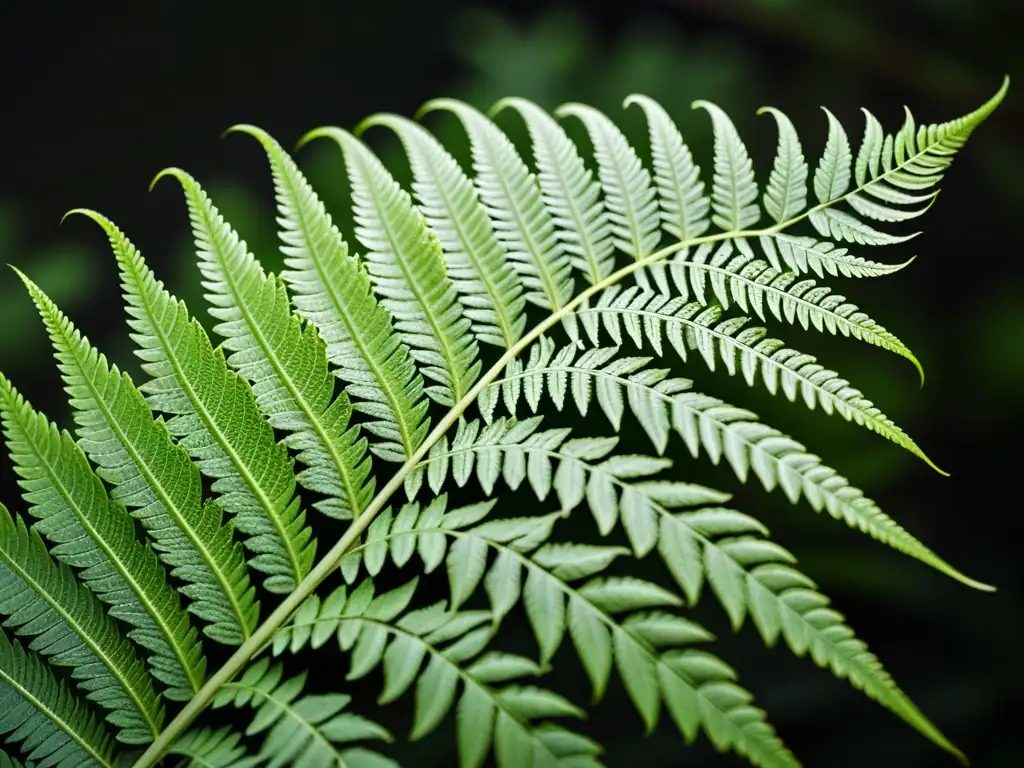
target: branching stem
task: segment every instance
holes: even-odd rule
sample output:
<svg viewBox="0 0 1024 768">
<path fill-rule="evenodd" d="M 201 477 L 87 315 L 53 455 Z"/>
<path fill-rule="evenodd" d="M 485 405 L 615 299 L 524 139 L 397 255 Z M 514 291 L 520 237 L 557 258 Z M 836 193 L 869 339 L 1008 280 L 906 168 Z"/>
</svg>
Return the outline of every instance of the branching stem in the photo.
<svg viewBox="0 0 1024 768">
<path fill-rule="evenodd" d="M 278 607 L 208 680 L 134 764 L 131 768 L 152 768 L 174 742 L 209 704 L 222 687 L 233 679 L 271 639 L 273 635 L 291 616 L 322 581 L 330 575 L 395 492 L 401 489 L 407 475 L 414 470 L 433 446 L 474 402 L 481 391 L 498 377 L 505 367 L 543 334 L 581 306 L 586 300 L 616 284 L 636 270 L 665 259 L 680 251 L 707 243 L 773 234 L 793 222 L 785 222 L 766 229 L 735 232 L 721 232 L 671 244 L 641 260 L 630 263 L 582 292 L 559 310 L 550 314 L 504 353 L 501 357 L 449 411 L 414 452 L 409 457 L 336 543 Z"/>
</svg>

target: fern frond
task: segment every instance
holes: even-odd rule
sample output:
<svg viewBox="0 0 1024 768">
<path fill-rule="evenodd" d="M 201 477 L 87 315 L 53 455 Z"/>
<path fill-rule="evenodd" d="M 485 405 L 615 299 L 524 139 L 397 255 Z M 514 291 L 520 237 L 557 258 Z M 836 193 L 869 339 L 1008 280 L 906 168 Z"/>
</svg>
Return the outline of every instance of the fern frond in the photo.
<svg viewBox="0 0 1024 768">
<path fill-rule="evenodd" d="M 708 112 L 712 121 L 714 137 L 714 170 L 711 200 L 713 213 L 712 220 L 715 225 L 728 233 L 747 229 L 759 221 L 761 214 L 757 201 L 758 193 L 750 157 L 731 120 L 720 107 L 705 100 L 693 101 L 693 108 L 701 108 Z"/>
<path fill-rule="evenodd" d="M 914 257 L 900 264 L 885 264 L 850 255 L 847 249 L 826 241 L 818 241 L 813 238 L 794 236 L 780 233 L 759 238 L 762 249 L 772 266 L 779 271 L 783 271 L 783 263 L 796 274 L 812 271 L 822 278 L 827 274 L 854 278 L 875 277 L 895 273 L 912 263 Z"/>
<path fill-rule="evenodd" d="M 405 612 L 416 586 L 416 579 L 394 590 L 375 596 L 372 580 L 366 579 L 350 594 L 345 587 L 337 588 L 321 602 L 314 595 L 298 610 L 292 624 L 276 633 L 273 652 L 294 651 L 308 643 L 316 649 L 334 637 L 343 651 L 352 651 L 348 680 L 358 679 L 383 665 L 384 688 L 378 701 L 382 704 L 396 700 L 415 683 L 415 716 L 409 739 L 417 740 L 433 731 L 455 704 L 457 712 L 458 744 L 461 768 L 480 768 L 493 747 L 497 764 L 503 768 L 534 765 L 599 768 L 600 745 L 547 720 L 556 717 L 583 717 L 584 712 L 554 692 L 531 686 L 509 685 L 510 680 L 541 675 L 544 670 L 530 659 L 508 653 L 483 653 L 495 630 L 490 611 L 455 611 L 442 602 L 421 609 Z"/>
<path fill-rule="evenodd" d="M 215 708 L 231 704 L 238 708 L 249 706 L 256 710 L 253 719 L 245 730 L 245 735 L 250 736 L 269 730 L 255 759 L 277 768 L 294 765 L 298 768 L 329 768 L 336 766 L 397 768 L 397 763 L 367 748 L 348 746 L 353 742 L 372 740 L 390 742 L 393 738 L 383 727 L 358 715 L 343 711 L 351 701 L 351 696 L 338 693 L 302 696 L 306 673 L 282 681 L 283 669 L 280 665 L 271 665 L 270 659 L 262 659 L 247 670 L 239 681 L 227 683 L 212 703 Z"/>
<path fill-rule="evenodd" d="M 640 348 L 646 339 L 658 355 L 662 353 L 662 330 L 673 348 L 685 362 L 690 350 L 697 350 L 711 371 L 720 357 L 730 375 L 740 371 L 749 386 L 754 386 L 759 369 L 765 388 L 773 395 L 780 389 L 792 403 L 800 395 L 809 409 L 818 404 L 827 414 L 835 413 L 875 432 L 911 452 L 941 472 L 916 443 L 846 380 L 817 363 L 815 357 L 785 347 L 783 342 L 766 336 L 766 330 L 758 326 L 745 327 L 750 318 L 740 316 L 721 320 L 722 308 L 716 305 L 705 307 L 698 302 L 686 303 L 684 299 L 632 288 L 619 291 L 616 287 L 602 293 L 597 303 L 579 310 L 581 322 L 593 344 L 600 345 L 602 326 L 617 346 L 623 342 L 623 326 L 628 337 Z"/>
<path fill-rule="evenodd" d="M 292 300 L 300 315 L 315 325 L 327 346 L 328 360 L 339 367 L 336 373 L 346 384 L 346 390 L 356 402 L 354 408 L 370 417 L 364 428 L 382 441 L 371 445 L 371 451 L 386 461 L 402 462 L 419 446 L 429 429 L 423 382 L 407 347 L 394 331 L 390 314 L 375 298 L 369 278 L 356 260 L 319 199 L 294 162 L 273 138 L 261 131 L 247 131 L 259 141 L 268 156 L 275 185 L 286 270 L 281 274 L 292 291 Z"/>
<path fill-rule="evenodd" d="M 523 334 L 525 323 L 523 287 L 500 241 L 476 189 L 455 160 L 427 130 L 406 118 L 389 114 L 379 114 L 366 119 L 356 129 L 360 133 L 373 126 L 384 126 L 395 132 L 405 147 L 414 176 L 413 189 L 427 223 L 436 234 L 443 248 L 449 275 L 459 292 L 466 316 L 470 318 L 479 341 L 507 348 L 512 347 Z"/>
<path fill-rule="evenodd" d="M 38 532 L 30 531 L 21 518 L 13 518 L 5 506 L 0 503 L 0 614 L 4 615 L 3 626 L 23 637 L 32 637 L 29 649 L 49 659 L 50 663 L 73 668 L 72 677 L 89 699 L 108 711 L 107 721 L 119 728 L 118 740 L 130 744 L 150 743 L 163 725 L 164 712 L 144 666 L 135 649 L 92 592 L 79 583 L 69 567 L 52 560 Z"/>
<path fill-rule="evenodd" d="M 262 267 L 213 205 L 205 191 L 191 176 L 177 169 L 168 169 L 156 178 L 172 175 L 184 188 L 211 315 L 220 321 L 213 330 L 224 337 L 228 364 L 251 383 L 256 403 L 273 428 L 289 433 L 283 444 L 298 451 L 298 459 L 308 467 L 294 478 L 305 488 L 328 496 L 313 505 L 332 518 L 348 519 L 359 513 L 373 496 L 374 486 L 365 438 L 360 438 L 358 426 L 349 426 L 351 403 L 344 392 L 334 399 L 334 380 L 329 371 L 323 342 L 310 324 L 303 327 L 298 317 L 292 314 L 283 281 L 265 274 Z M 283 492 L 294 486 L 274 476 L 281 489 L 279 503 L 288 503 Z M 279 458 L 272 465 L 277 476 L 286 463 Z M 310 544 L 305 557 L 311 559 L 315 548 Z M 294 576 L 303 576 L 304 565 Z"/>
<path fill-rule="evenodd" d="M 813 279 L 799 280 L 796 272 L 779 270 L 748 253 L 736 253 L 732 242 L 726 241 L 716 246 L 707 244 L 669 261 L 653 264 L 647 269 L 671 274 L 679 296 L 685 301 L 692 297 L 704 307 L 716 299 L 726 311 L 733 302 L 745 313 L 752 312 L 763 321 L 767 320 L 765 305 L 776 319 L 793 324 L 798 323 L 806 330 L 812 326 L 816 331 L 848 336 L 882 348 L 899 355 L 914 364 L 923 380 L 923 370 L 915 355 L 895 336 L 840 294 L 832 293 L 829 287 L 817 285 Z M 772 238 L 764 238 L 761 243 L 770 249 L 773 244 Z"/>
<path fill-rule="evenodd" d="M 119 268 L 130 327 L 144 371 L 153 378 L 140 387 L 152 409 L 172 415 L 166 426 L 185 448 L 201 472 L 211 479 L 220 505 L 233 516 L 238 530 L 246 537 L 245 544 L 255 555 L 248 561 L 252 567 L 268 575 L 263 584 L 270 592 L 287 593 L 293 589 L 311 569 L 316 547 L 296 493 L 292 461 L 285 446 L 276 444 L 271 427 L 264 419 L 245 380 L 228 369 L 223 349 L 214 349 L 204 329 L 189 314 L 187 308 L 158 282 L 137 249 L 111 222 L 95 212 L 82 212 L 102 227 L 108 237 Z"/>
<path fill-rule="evenodd" d="M 153 676 L 168 686 L 161 694 L 172 700 L 188 700 L 202 685 L 207 664 L 196 633 L 156 554 L 136 539 L 134 524 L 123 505 L 112 503 L 99 477 L 93 472 L 83 452 L 66 431 L 59 431 L 43 414 L 36 412 L 0 373 L 0 410 L 7 444 L 30 512 L 38 521 L 33 527 L 51 542 L 53 557 L 77 570 L 78 578 L 108 606 L 109 614 L 132 627 L 127 636 L 151 653 L 148 660 Z"/>
<path fill-rule="evenodd" d="M 448 456 L 470 468 L 452 476 L 460 486 L 469 480 L 475 459 L 477 480 L 487 491 L 500 474 L 514 491 L 526 478 L 541 501 L 552 485 L 564 515 L 586 500 L 602 535 L 607 536 L 620 521 L 636 557 L 642 557 L 656 549 L 692 604 L 697 602 L 705 576 L 738 630 L 748 610 L 767 644 L 772 645 L 780 633 L 798 656 L 810 649 L 812 658 L 884 705 L 938 745 L 961 757 L 959 751 L 920 713 L 859 639 L 843 623 L 843 616 L 825 608 L 828 600 L 814 591 L 813 583 L 789 565 L 795 559 L 779 546 L 751 535 L 768 533 L 755 519 L 716 506 L 674 515 L 670 510 L 726 502 L 729 495 L 686 483 L 646 479 L 671 466 L 671 461 L 636 455 L 611 455 L 617 439 L 589 438 L 567 440 L 568 430 L 535 431 L 540 419 L 517 422 L 498 419 L 476 437 L 470 425 L 460 431 L 473 437 L 456 437 Z M 527 518 L 532 541 L 543 542 L 549 537 L 550 525 L 544 518 Z M 554 652 L 558 644 L 552 640 L 546 649 L 540 634 L 560 625 L 550 614 L 536 630 L 545 654 Z M 502 529 L 498 521 L 481 525 Z M 440 450 L 428 460 L 439 460 Z"/>
<path fill-rule="evenodd" d="M 749 701 L 749 694 L 732 684 L 735 674 L 714 656 L 685 646 L 714 639 L 702 627 L 663 610 L 682 603 L 676 595 L 642 579 L 598 576 L 618 557 L 629 552 L 624 548 L 563 543 L 547 544 L 553 525 L 566 513 L 480 522 L 493 504 L 479 504 L 445 512 L 446 497 L 441 495 L 422 511 L 415 503 L 405 505 L 394 520 L 388 515 L 377 519 L 354 557 L 364 556 L 369 572 L 378 571 L 388 554 L 400 566 L 417 550 L 428 573 L 444 560 L 449 578 L 453 607 L 465 601 L 483 582 L 496 624 L 521 600 L 540 650 L 542 668 L 547 666 L 568 632 L 592 684 L 594 701 L 602 699 L 614 664 L 648 732 L 655 728 L 663 701 L 689 742 L 701 726 L 719 749 L 734 749 L 757 765 L 798 765 L 795 759 L 779 742 L 759 709 L 734 704 Z M 488 564 L 488 553 L 496 555 Z"/>
<path fill-rule="evenodd" d="M 558 228 L 558 234 L 576 269 L 584 274 L 590 284 L 597 284 L 614 270 L 615 250 L 608 213 L 601 200 L 601 186 L 586 167 L 574 144 L 551 116 L 532 102 L 519 98 L 506 98 L 495 104 L 491 111 L 492 116 L 507 108 L 513 108 L 525 121 L 531 140 L 543 201 Z"/>
<path fill-rule="evenodd" d="M 788 551 L 766 538 L 768 530 L 752 517 L 728 509 L 713 507 L 671 514 L 667 509 L 718 501 L 721 496 L 672 484 L 654 484 L 650 491 L 660 518 L 659 552 L 693 605 L 697 602 L 705 578 L 728 614 L 734 629 L 740 628 L 748 612 L 766 644 L 773 645 L 780 634 L 798 657 L 808 652 L 816 663 L 843 678 L 897 715 L 936 744 L 964 761 L 964 755 L 926 718 L 897 685 L 878 659 L 844 622 L 844 617 L 829 606 L 829 599 L 817 591 L 814 583 L 793 567 L 795 559 Z"/>
<path fill-rule="evenodd" d="M 850 167 L 853 160 L 849 140 L 843 127 L 838 120 L 827 108 L 823 108 L 828 119 L 829 126 L 826 144 L 814 174 L 814 190 L 819 203 L 826 204 L 843 196 L 849 188 L 851 178 Z"/>
<path fill-rule="evenodd" d="M 250 586 L 241 544 L 233 540 L 233 525 L 224 523 L 218 506 L 202 505 L 200 473 L 183 448 L 175 445 L 163 421 L 155 419 L 147 403 L 128 375 L 111 366 L 35 284 L 18 272 L 28 288 L 51 337 L 67 391 L 70 396 L 82 448 L 97 467 L 97 474 L 115 486 L 111 498 L 126 505 L 145 527 L 160 558 L 172 568 L 171 575 L 187 582 L 180 592 L 190 599 L 188 610 L 209 624 L 203 632 L 219 642 L 236 645 L 248 638 L 259 620 L 254 588 Z"/>
<path fill-rule="evenodd" d="M 806 206 L 808 168 L 796 130 L 787 116 L 779 110 L 771 107 L 765 107 L 758 110 L 758 114 L 769 113 L 775 119 L 778 131 L 778 141 L 773 166 L 763 199 L 764 210 L 778 223 L 786 222 L 804 210 Z"/>
<path fill-rule="evenodd" d="M 639 105 L 647 118 L 655 184 L 657 188 L 662 227 L 673 237 L 680 241 L 694 240 L 706 232 L 710 224 L 708 216 L 711 202 L 704 194 L 704 183 L 700 178 L 700 168 L 694 163 L 692 155 L 676 125 L 662 106 L 649 97 L 635 94 L 625 100 L 624 106 Z"/>
<path fill-rule="evenodd" d="M 6 752 L 0 750 L 0 768 L 24 768 L 24 765 L 18 760 L 9 756 Z"/>
<path fill-rule="evenodd" d="M 538 183 L 510 140 L 492 121 L 470 105 L 453 99 L 437 99 L 428 102 L 421 108 L 420 115 L 439 108 L 454 113 L 462 123 L 469 136 L 475 174 L 474 182 L 494 227 L 496 235 L 527 291 L 526 298 L 538 306 L 557 311 L 570 301 L 574 294 L 574 281 L 571 274 L 572 266 L 569 255 L 559 237 L 552 215 L 545 206 Z"/>
<path fill-rule="evenodd" d="M 1007 78 L 997 93 L 983 105 L 965 116 L 943 123 L 918 127 L 908 108 L 902 130 L 894 134 L 885 135 L 879 121 L 869 111 L 864 110 L 866 121 L 864 135 L 854 162 L 845 133 L 837 120 L 829 113 L 829 140 L 815 176 L 816 193 L 821 204 L 809 212 L 810 221 L 821 235 L 869 245 L 879 245 L 904 241 L 909 237 L 896 237 L 880 232 L 849 213 L 829 207 L 834 202 L 845 201 L 859 215 L 881 222 L 904 221 L 921 215 L 928 209 L 938 193 L 935 188 L 956 154 L 974 130 L 1002 102 L 1008 87 Z M 848 192 L 851 170 L 857 186 Z"/>
<path fill-rule="evenodd" d="M 5 632 L 0 632 L 0 735 L 5 736 L 7 745 L 18 745 L 21 752 L 34 768 L 85 768 L 90 767 L 115 768 L 114 743 L 100 722 L 84 703 L 75 697 L 41 657 L 24 649 L 17 640 L 9 640 Z"/>
<path fill-rule="evenodd" d="M 584 124 L 594 148 L 594 155 L 598 165 L 598 173 L 615 247 L 638 261 L 648 256 L 657 248 L 661 238 L 659 208 L 656 193 L 652 185 L 650 174 L 617 126 L 605 114 L 585 104 L 569 103 L 559 107 L 555 113 L 558 117 L 576 117 Z"/>
<path fill-rule="evenodd" d="M 410 198 L 366 145 L 347 132 L 337 128 L 321 128 L 308 133 L 302 143 L 322 136 L 334 140 L 342 150 L 351 187 L 357 238 L 366 250 L 362 260 L 382 302 L 395 318 L 395 327 L 408 346 L 424 377 L 439 384 L 425 388 L 426 393 L 442 405 L 452 406 L 462 398 L 479 375 L 478 346 L 459 302 L 456 288 L 446 274 L 440 243 Z"/>
<path fill-rule="evenodd" d="M 215 731 L 206 729 L 189 732 L 174 742 L 167 752 L 170 755 L 177 755 L 187 758 L 187 762 L 182 764 L 180 768 L 254 768 L 263 762 L 260 757 L 248 755 L 244 745 L 239 745 L 242 735 L 229 728 L 222 728 Z"/>
<path fill-rule="evenodd" d="M 678 433 L 695 459 L 703 450 L 714 465 L 724 458 L 742 483 L 752 472 L 769 492 L 779 486 L 793 504 L 803 496 L 815 511 L 824 511 L 879 541 L 918 560 L 973 588 L 990 591 L 994 588 L 971 579 L 945 561 L 899 525 L 855 487 L 798 442 L 758 420 L 754 413 L 691 390 L 692 383 L 687 379 L 668 378 L 669 370 L 648 368 L 651 357 L 620 357 L 618 347 L 593 348 L 581 353 L 572 345 L 558 350 L 550 339 L 544 337 L 532 347 L 525 369 L 490 385 L 480 395 L 482 416 L 490 423 L 500 391 L 511 416 L 515 416 L 521 394 L 535 414 L 546 390 L 558 411 L 566 407 L 567 389 L 580 414 L 586 417 L 595 392 L 600 409 L 618 432 L 626 403 L 660 454 L 667 446 L 670 429 Z"/>
</svg>

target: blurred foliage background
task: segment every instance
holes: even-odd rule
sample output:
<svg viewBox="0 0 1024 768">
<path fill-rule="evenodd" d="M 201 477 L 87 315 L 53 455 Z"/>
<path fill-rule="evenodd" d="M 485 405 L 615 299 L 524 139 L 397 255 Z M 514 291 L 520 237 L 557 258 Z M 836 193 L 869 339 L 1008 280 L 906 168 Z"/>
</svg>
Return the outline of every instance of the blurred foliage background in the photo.
<svg viewBox="0 0 1024 768">
<path fill-rule="evenodd" d="M 353 126 L 372 111 L 411 113 L 427 98 L 453 95 L 485 108 L 502 96 L 523 95 L 550 109 L 565 100 L 590 102 L 616 119 L 639 149 L 647 147 L 642 119 L 620 103 L 632 91 L 656 97 L 675 117 L 710 178 L 710 132 L 707 117 L 689 110 L 692 99 L 708 98 L 729 111 L 753 155 L 763 185 L 776 141 L 773 124 L 754 112 L 767 103 L 789 113 L 813 162 L 824 144 L 826 121 L 818 105 L 828 105 L 859 140 L 863 105 L 895 129 L 907 103 L 920 121 L 942 121 L 970 110 L 995 91 L 1004 72 L 1017 77 L 1003 106 L 977 133 L 955 164 L 917 240 L 869 255 L 889 262 L 921 257 L 897 275 L 869 281 L 830 281 L 913 348 L 929 375 L 923 390 L 905 361 L 864 344 L 822 337 L 775 324 L 772 333 L 844 373 L 953 475 L 944 479 L 906 453 L 860 428 L 689 366 L 683 373 L 811 446 L 909 529 L 966 573 L 999 586 L 995 595 L 972 592 L 800 505 L 738 484 L 730 472 L 676 452 L 680 474 L 737 493 L 737 504 L 766 522 L 925 711 L 980 767 L 1024 765 L 1024 736 L 1012 716 L 1024 686 L 1021 547 L 1020 430 L 1024 423 L 1024 281 L 1018 224 L 1024 201 L 1024 71 L 1021 0 L 630 0 L 607 2 L 378 2 L 254 4 L 176 2 L 133 6 L 5 4 L 0 12 L 0 88 L 6 149 L 0 181 L 0 258 L 31 275 L 111 358 L 134 373 L 115 272 L 100 232 L 82 218 L 56 225 L 69 207 L 90 206 L 112 217 L 133 238 L 168 285 L 206 322 L 181 196 L 168 183 L 147 194 L 149 179 L 165 165 L 180 165 L 195 175 L 271 270 L 279 266 L 269 176 L 256 146 L 240 137 L 216 138 L 229 125 L 245 120 L 265 128 L 287 145 L 318 124 Z M 809 766 L 943 766 L 950 760 L 890 715 L 809 662 L 761 646 L 752 626 L 733 637 L 719 608 L 707 601 L 697 615 L 722 637 L 717 650 L 736 667 L 786 741 Z M 0 366 L 38 407 L 71 426 L 45 336 L 19 281 L 0 273 Z M 647 741 L 621 688 L 614 687 L 587 727 L 601 736 L 613 765 L 740 765 L 733 757 L 717 758 L 705 742 L 683 751 L 668 718 Z M 346 225 L 347 192 L 336 148 L 314 144 L 297 157 L 332 212 Z M 405 765 L 452 765 L 452 730 L 443 728 L 425 747 L 395 751 Z M 407 164 L 389 135 L 368 137 L 401 181 Z M 431 115 L 429 126 L 452 147 L 466 146 L 454 120 Z M 408 706 L 366 713 L 401 731 Z M 5 458 L 0 468 L 3 498 L 14 499 L 14 477 Z M 580 679 L 561 690 L 583 704 L 589 695 Z"/>
</svg>

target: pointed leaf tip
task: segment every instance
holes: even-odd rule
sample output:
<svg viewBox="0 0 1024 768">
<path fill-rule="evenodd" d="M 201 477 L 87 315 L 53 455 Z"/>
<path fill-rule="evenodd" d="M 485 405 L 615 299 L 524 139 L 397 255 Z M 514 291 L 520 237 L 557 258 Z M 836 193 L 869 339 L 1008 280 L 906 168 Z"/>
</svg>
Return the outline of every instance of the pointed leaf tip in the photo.
<svg viewBox="0 0 1024 768">
<path fill-rule="evenodd" d="M 294 149 L 297 152 L 309 143 L 319 138 L 331 138 L 344 129 L 327 126 L 320 126 L 309 131 L 299 138 L 296 143 Z"/>
<path fill-rule="evenodd" d="M 179 168 L 175 167 L 168 167 L 157 173 L 149 185 L 149 190 L 151 193 L 156 184 L 164 177 L 171 177 L 175 179 L 184 187 L 196 183 L 191 175 Z"/>
</svg>

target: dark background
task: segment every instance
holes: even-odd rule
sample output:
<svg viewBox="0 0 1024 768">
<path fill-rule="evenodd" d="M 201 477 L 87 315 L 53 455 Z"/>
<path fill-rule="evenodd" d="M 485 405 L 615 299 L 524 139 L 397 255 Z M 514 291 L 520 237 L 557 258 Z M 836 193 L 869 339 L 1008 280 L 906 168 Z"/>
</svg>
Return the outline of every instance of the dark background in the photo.
<svg viewBox="0 0 1024 768">
<path fill-rule="evenodd" d="M 776 335 L 829 361 L 911 434 L 952 477 L 944 479 L 898 448 L 852 425 L 716 375 L 713 390 L 809 444 L 912 532 L 969 575 L 999 585 L 996 595 L 973 592 L 807 508 L 738 484 L 729 472 L 681 458 L 685 476 L 735 492 L 743 509 L 765 520 L 924 710 L 979 766 L 1002 768 L 1024 764 L 1024 738 L 1011 712 L 1022 696 L 1021 437 L 1024 373 L 1024 278 L 1020 250 L 1024 108 L 1021 34 L 1024 19 L 1019 0 L 664 0 L 660 2 L 377 2 L 340 3 L 4 4 L 0 14 L 0 109 L 4 151 L 0 175 L 0 260 L 19 266 L 55 298 L 97 345 L 134 373 L 113 264 L 95 227 L 81 218 L 57 225 L 72 206 L 93 207 L 119 222 L 171 288 L 204 317 L 181 198 L 169 185 L 147 194 L 150 178 L 168 164 L 193 172 L 270 268 L 277 267 L 269 178 L 255 145 L 240 137 L 217 139 L 226 126 L 243 121 L 262 126 L 286 145 L 321 123 L 351 127 L 367 114 L 383 110 L 410 114 L 427 98 L 450 94 L 485 108 L 500 96 L 523 95 L 550 109 L 565 100 L 589 101 L 617 119 L 639 147 L 646 147 L 641 120 L 619 106 L 631 91 L 655 96 L 674 114 L 709 178 L 710 145 L 706 117 L 687 108 L 694 98 L 710 99 L 729 111 L 751 150 L 763 185 L 776 139 L 771 121 L 753 114 L 766 103 L 792 116 L 812 163 L 820 152 L 827 126 L 818 105 L 832 108 L 858 142 L 866 105 L 893 131 L 907 103 L 923 123 L 967 113 L 994 92 L 1005 72 L 1016 78 L 1005 102 L 959 156 L 916 241 L 865 256 L 893 262 L 920 255 L 910 269 L 872 281 L 829 281 L 913 348 L 929 375 L 923 391 L 906 361 L 850 340 L 823 339 L 774 323 Z M 788 744 L 808 766 L 948 766 L 956 764 L 892 716 L 808 661 L 761 647 L 752 626 L 731 638 L 720 608 L 707 598 L 697 615 L 723 637 L 717 650 L 736 667 Z M 70 426 L 45 336 L 18 279 L 0 273 L 0 366 L 35 405 Z M 587 727 L 607 745 L 609 765 L 739 765 L 733 757 L 716 758 L 704 739 L 685 750 L 666 717 L 654 738 L 640 740 L 640 721 L 615 683 Z M 298 155 L 311 180 L 341 219 L 347 193 L 335 154 L 316 146 Z M 393 754 L 407 765 L 452 765 L 453 730 L 448 723 L 420 749 L 397 746 Z M 377 709 L 369 698 L 361 710 L 401 734 L 408 723 L 409 703 Z M 377 136 L 375 145 L 400 178 L 405 164 L 393 145 Z M 5 500 L 16 496 L 7 460 L 0 470 Z M 588 692 L 571 680 L 562 691 L 582 705 Z"/>
</svg>

